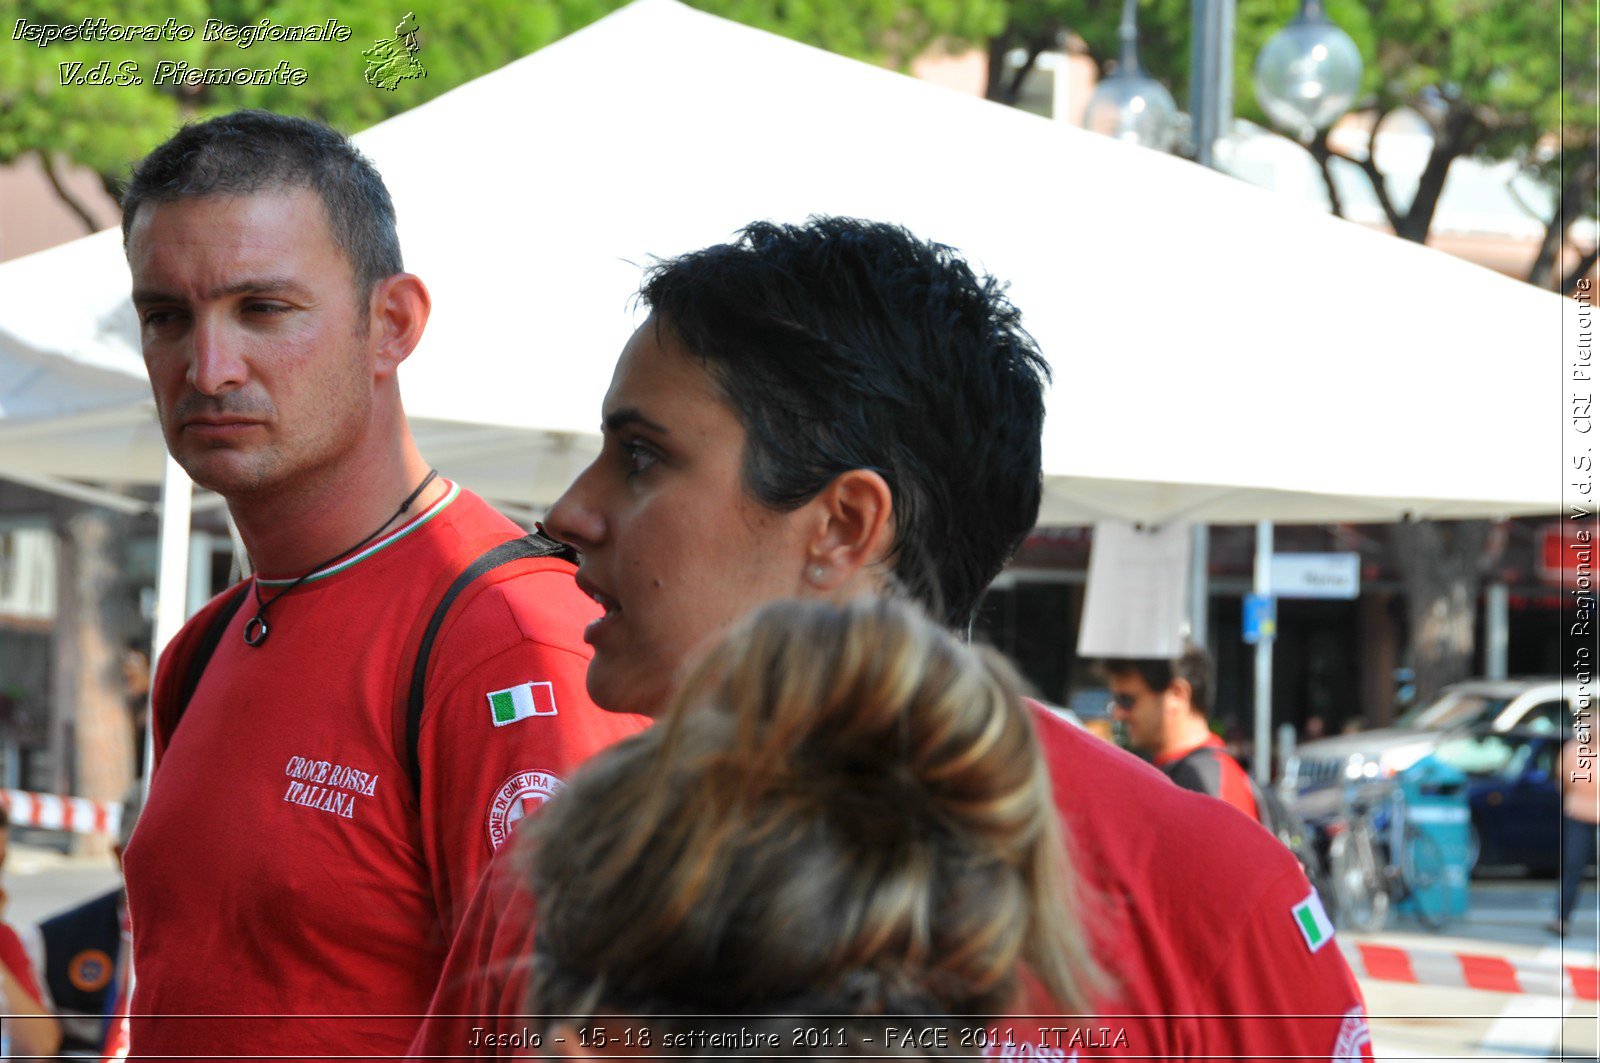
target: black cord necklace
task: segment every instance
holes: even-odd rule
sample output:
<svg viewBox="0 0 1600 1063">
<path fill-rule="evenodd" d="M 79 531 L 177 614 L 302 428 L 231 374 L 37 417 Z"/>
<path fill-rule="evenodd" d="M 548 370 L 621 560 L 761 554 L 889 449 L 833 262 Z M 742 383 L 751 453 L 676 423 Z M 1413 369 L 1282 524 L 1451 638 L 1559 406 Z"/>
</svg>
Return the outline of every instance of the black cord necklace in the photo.
<svg viewBox="0 0 1600 1063">
<path fill-rule="evenodd" d="M 339 559 L 355 552 L 375 539 L 397 519 L 403 515 L 437 476 L 437 470 L 431 468 L 425 478 L 404 500 L 394 514 L 374 531 L 356 544 L 311 567 L 306 573 L 296 579 L 283 590 L 270 598 L 263 600 L 261 592 L 259 579 L 255 581 L 253 589 L 257 605 L 256 611 L 244 627 L 243 636 L 244 642 L 251 647 L 260 646 L 267 639 L 268 631 L 265 616 L 270 606 L 297 588 L 318 572 Z"/>
</svg>

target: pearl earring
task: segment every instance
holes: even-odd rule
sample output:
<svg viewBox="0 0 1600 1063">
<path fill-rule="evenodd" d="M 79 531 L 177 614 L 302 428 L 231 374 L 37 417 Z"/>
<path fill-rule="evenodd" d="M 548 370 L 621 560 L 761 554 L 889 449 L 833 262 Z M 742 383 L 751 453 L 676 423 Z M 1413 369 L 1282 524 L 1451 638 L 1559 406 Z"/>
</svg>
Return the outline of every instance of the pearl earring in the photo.
<svg viewBox="0 0 1600 1063">
<path fill-rule="evenodd" d="M 811 573 L 811 578 L 813 583 L 821 583 L 825 576 L 825 570 L 821 565 L 812 566 Z"/>
</svg>

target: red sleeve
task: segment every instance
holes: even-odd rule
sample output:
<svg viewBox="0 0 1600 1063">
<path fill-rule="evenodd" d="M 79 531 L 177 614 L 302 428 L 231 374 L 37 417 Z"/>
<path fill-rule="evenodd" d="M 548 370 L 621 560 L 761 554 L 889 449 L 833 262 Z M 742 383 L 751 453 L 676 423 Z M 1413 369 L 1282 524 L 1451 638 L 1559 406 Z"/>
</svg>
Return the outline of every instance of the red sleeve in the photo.
<svg viewBox="0 0 1600 1063">
<path fill-rule="evenodd" d="M 1008 1024 L 1038 1059 L 1043 1048 L 1064 1061 L 1076 1050 L 1085 1055 L 1154 1058 L 1363 1060 L 1372 1058 L 1361 995 L 1318 901 L 1290 852 L 1258 825 L 1209 796 L 1176 786 L 1163 773 L 1039 710 L 1036 721 L 1069 847 L 1081 880 L 1076 904 L 1098 960 L 1111 981 L 1097 1007 L 1101 1024 L 1090 1028 L 1070 1020 L 1046 1028 L 1037 1017 L 1055 1009 L 1042 999 L 1029 1001 L 1035 1016 Z"/>
<path fill-rule="evenodd" d="M 529 1010 L 530 978 L 535 932 L 535 906 L 533 894 L 526 887 L 526 854 L 518 842 L 526 836 L 521 832 L 506 846 L 497 851 L 465 912 L 427 1015 L 408 1051 L 409 1056 L 472 1056 L 485 1057 L 527 1055 L 533 1046 L 523 1032 L 526 1024 L 519 1016 Z"/>
<path fill-rule="evenodd" d="M 1218 758 L 1221 768 L 1221 780 L 1220 791 L 1217 796 L 1257 822 L 1261 820 L 1249 779 L 1241 765 L 1230 756 L 1224 755 Z"/>
<path fill-rule="evenodd" d="M 441 629 L 430 658 L 428 694 L 419 735 L 422 844 L 442 922 L 452 936 L 491 856 L 508 838 L 521 817 L 542 804 L 585 759 L 648 724 L 641 717 L 604 712 L 591 703 L 584 688 L 590 649 L 580 640 L 584 625 L 598 613 L 595 604 L 577 589 L 569 564 L 548 560 L 487 575 Z"/>
<path fill-rule="evenodd" d="M 44 1007 L 43 997 L 24 945 L 15 931 L 9 924 L 0 922 L 0 960 L 23 987 L 38 1006 Z"/>
<path fill-rule="evenodd" d="M 1207 996 L 1214 1004 L 1215 1018 L 1205 1019 L 1205 1041 L 1211 1053 L 1239 1058 L 1290 1057 L 1336 1060 L 1372 1060 L 1372 1050 L 1362 994 L 1333 934 L 1326 912 L 1302 873 L 1296 868 L 1288 870 L 1269 886 L 1254 907 L 1240 913 L 1234 925 L 1235 940 L 1211 976 Z"/>
</svg>

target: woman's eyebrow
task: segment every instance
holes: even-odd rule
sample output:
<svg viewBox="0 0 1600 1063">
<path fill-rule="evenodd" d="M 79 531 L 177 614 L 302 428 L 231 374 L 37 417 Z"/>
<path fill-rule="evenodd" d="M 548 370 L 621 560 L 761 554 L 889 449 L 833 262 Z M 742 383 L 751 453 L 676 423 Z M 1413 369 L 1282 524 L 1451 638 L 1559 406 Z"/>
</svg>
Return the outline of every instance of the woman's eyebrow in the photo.
<svg viewBox="0 0 1600 1063">
<path fill-rule="evenodd" d="M 602 431 L 613 433 L 630 426 L 641 426 L 663 435 L 670 435 L 670 429 L 648 418 L 636 407 L 624 407 L 604 415 L 602 426 Z"/>
</svg>

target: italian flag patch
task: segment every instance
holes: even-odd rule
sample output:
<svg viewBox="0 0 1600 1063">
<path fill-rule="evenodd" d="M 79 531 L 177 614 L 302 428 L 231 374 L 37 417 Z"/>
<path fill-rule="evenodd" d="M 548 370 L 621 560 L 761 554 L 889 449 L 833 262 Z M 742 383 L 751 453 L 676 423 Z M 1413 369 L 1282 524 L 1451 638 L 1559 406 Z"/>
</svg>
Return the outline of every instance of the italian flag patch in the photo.
<svg viewBox="0 0 1600 1063">
<path fill-rule="evenodd" d="M 1292 909 L 1294 919 L 1311 952 L 1315 952 L 1332 940 L 1334 933 L 1334 927 L 1314 888 L 1312 893 Z"/>
<path fill-rule="evenodd" d="M 558 714 L 552 683 L 547 681 L 527 683 L 487 694 L 491 712 L 491 723 L 498 727 L 536 716 L 554 716 Z"/>
</svg>

